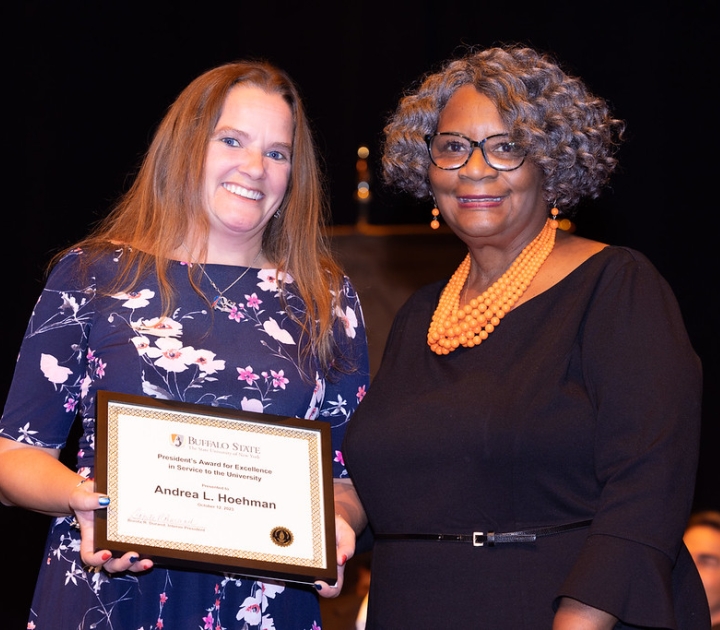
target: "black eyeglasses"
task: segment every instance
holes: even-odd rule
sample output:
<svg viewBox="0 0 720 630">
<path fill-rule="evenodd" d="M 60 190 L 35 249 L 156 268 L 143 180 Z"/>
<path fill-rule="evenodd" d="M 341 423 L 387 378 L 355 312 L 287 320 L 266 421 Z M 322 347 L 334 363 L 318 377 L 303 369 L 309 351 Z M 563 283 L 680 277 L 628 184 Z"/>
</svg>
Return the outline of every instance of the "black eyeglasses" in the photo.
<svg viewBox="0 0 720 630">
<path fill-rule="evenodd" d="M 443 132 L 428 135 L 425 137 L 431 161 L 439 168 L 445 170 L 454 170 L 463 167 L 469 160 L 475 147 L 480 149 L 487 164 L 494 169 L 501 171 L 511 171 L 520 167 L 524 162 L 527 152 L 516 143 L 508 140 L 509 136 L 507 133 L 491 135 L 480 141 L 475 141 L 457 132 Z"/>
</svg>

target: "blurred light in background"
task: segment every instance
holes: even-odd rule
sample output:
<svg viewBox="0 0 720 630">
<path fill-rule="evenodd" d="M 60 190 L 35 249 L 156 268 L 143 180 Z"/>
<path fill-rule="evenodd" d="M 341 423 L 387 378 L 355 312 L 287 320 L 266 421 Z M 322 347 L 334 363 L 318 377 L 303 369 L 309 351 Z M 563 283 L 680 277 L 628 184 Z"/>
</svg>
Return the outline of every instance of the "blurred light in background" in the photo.
<svg viewBox="0 0 720 630">
<path fill-rule="evenodd" d="M 370 172 L 367 160 L 369 156 L 369 149 L 365 146 L 360 146 L 357 151 L 358 158 L 356 162 L 357 186 L 355 194 L 357 200 L 361 202 L 369 202 L 371 197 L 370 186 Z"/>
</svg>

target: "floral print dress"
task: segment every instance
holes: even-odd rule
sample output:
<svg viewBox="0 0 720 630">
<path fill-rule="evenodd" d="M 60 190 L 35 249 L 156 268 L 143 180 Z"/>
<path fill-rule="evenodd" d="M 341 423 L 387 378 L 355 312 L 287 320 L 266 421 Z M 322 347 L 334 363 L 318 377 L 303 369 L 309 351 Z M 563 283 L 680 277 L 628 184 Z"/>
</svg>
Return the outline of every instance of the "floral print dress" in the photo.
<svg viewBox="0 0 720 630">
<path fill-rule="evenodd" d="M 251 268 L 212 309 L 191 289 L 186 262 L 172 262 L 169 272 L 177 297 L 172 314 L 162 318 L 159 289 L 154 275 L 139 282 L 134 292 L 105 296 L 100 287 L 111 286 L 123 249 L 107 255 L 86 274 L 79 273 L 80 250 L 68 254 L 54 269 L 31 315 L 0 426 L 0 436 L 47 448 L 64 448 L 76 417 L 82 422 L 76 469 L 84 476 L 94 475 L 95 401 L 97 389 L 329 422 L 332 428 L 334 477 L 346 476 L 341 447 L 347 422 L 368 387 L 369 371 L 364 323 L 358 296 L 346 278 L 341 296 L 334 296 L 338 321 L 335 337 L 342 362 L 352 367 L 325 378 L 314 358 L 302 358 L 300 329 L 286 311 L 302 312 L 306 305 L 293 293 L 294 281 L 288 273 L 284 278 L 287 308 L 282 307 L 275 270 Z M 144 574 L 85 573 L 79 554 L 79 536 L 71 517 L 55 519 L 51 525 L 27 628 L 37 630 L 148 630 L 153 629 L 222 630 L 320 630 L 318 595 L 313 587 L 227 574 L 156 567 Z M 207 264 L 200 288 L 212 299 L 216 294 L 207 276 L 220 288 L 233 284 L 244 268 Z"/>
</svg>

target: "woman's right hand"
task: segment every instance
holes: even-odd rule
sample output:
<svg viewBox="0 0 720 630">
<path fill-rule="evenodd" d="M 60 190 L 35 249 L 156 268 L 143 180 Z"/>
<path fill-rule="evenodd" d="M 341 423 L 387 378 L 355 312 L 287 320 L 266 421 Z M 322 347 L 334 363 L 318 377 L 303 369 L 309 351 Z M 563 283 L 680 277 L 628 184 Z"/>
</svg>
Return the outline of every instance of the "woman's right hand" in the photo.
<svg viewBox="0 0 720 630">
<path fill-rule="evenodd" d="M 94 511 L 107 506 L 110 500 L 107 496 L 95 492 L 93 480 L 85 480 L 59 461 L 60 450 L 42 447 L 10 439 L 0 436 L 0 501 L 5 505 L 18 507 L 57 517 L 75 516 L 80 530 L 81 540 L 80 549 L 81 561 L 88 567 L 102 569 L 109 573 L 128 571 L 137 572 L 149 569 L 154 565 L 149 559 L 141 559 L 137 552 L 128 552 L 115 559 L 108 549 L 94 551 Z"/>
<path fill-rule="evenodd" d="M 149 570 L 154 565 L 150 559 L 140 559 L 139 554 L 133 551 L 127 552 L 119 557 L 113 557 L 111 551 L 106 549 L 96 551 L 94 547 L 94 514 L 97 509 L 102 509 L 108 506 L 110 502 L 110 498 L 94 491 L 94 482 L 88 479 L 79 483 L 70 494 L 69 505 L 73 511 L 79 527 L 81 539 L 80 548 L 80 556 L 86 570 L 102 570 L 109 574 L 128 571 L 133 572 L 139 572 Z"/>
</svg>

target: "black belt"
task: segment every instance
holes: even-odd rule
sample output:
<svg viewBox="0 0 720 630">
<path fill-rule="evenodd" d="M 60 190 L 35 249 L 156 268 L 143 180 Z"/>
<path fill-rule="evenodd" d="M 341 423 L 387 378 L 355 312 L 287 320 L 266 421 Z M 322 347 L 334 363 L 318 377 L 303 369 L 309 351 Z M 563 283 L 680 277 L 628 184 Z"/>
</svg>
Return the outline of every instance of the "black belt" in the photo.
<svg viewBox="0 0 720 630">
<path fill-rule="evenodd" d="M 474 532 L 470 534 L 399 534 L 395 533 L 377 534 L 373 537 L 378 540 L 418 540 L 443 541 L 467 543 L 468 542 L 477 547 L 493 546 L 497 544 L 512 543 L 524 543 L 535 542 L 538 537 L 547 536 L 589 526 L 593 521 L 585 520 L 580 522 L 548 527 L 509 532 Z"/>
</svg>

